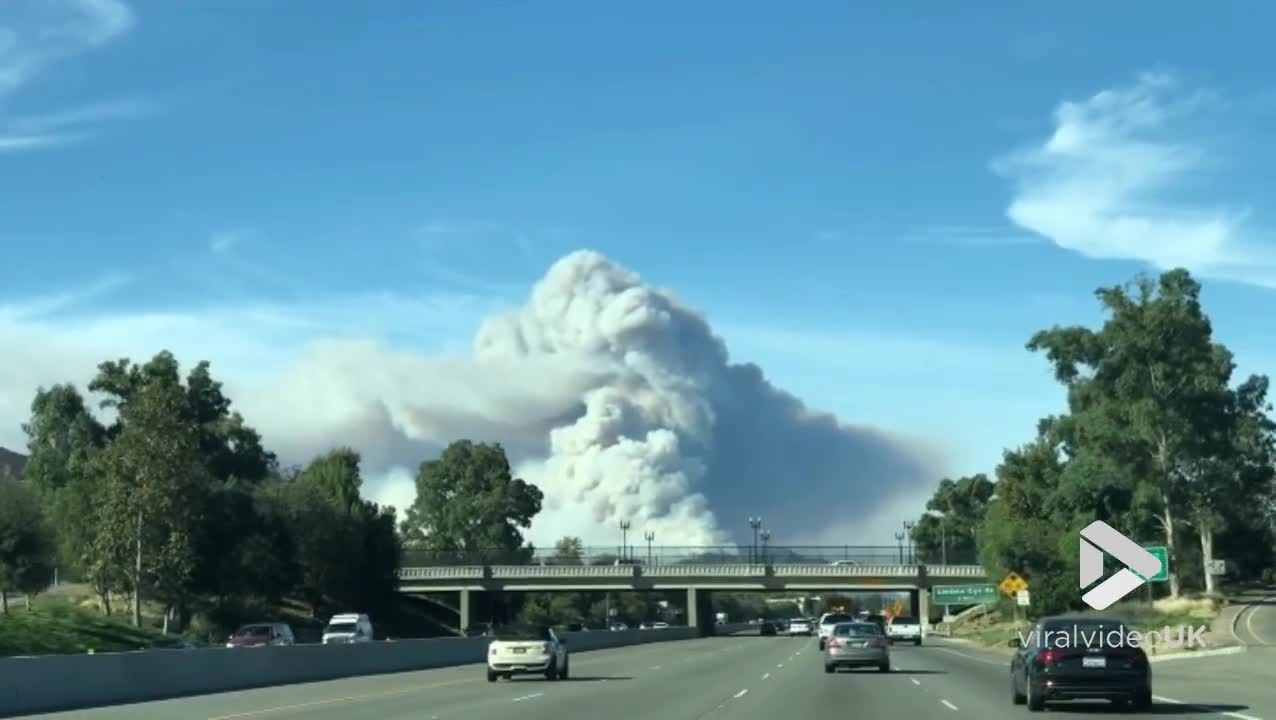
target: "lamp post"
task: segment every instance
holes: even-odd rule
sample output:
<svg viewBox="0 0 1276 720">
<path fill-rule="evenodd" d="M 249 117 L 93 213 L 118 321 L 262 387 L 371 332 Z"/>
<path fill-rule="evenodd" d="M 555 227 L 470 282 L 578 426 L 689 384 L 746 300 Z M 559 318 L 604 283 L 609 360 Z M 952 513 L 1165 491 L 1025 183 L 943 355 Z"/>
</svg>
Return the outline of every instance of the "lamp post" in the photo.
<svg viewBox="0 0 1276 720">
<path fill-rule="evenodd" d="M 771 532 L 768 528 L 761 531 L 760 535 L 762 542 L 762 564 L 768 564 L 768 552 L 767 552 L 769 540 L 771 537 Z"/>
<path fill-rule="evenodd" d="M 909 560 L 908 564 L 914 564 L 916 559 L 913 546 L 912 531 L 915 526 L 914 521 L 904 521 L 903 525 L 906 536 L 908 548 L 908 556 Z"/>
<path fill-rule="evenodd" d="M 622 533 L 621 551 L 620 556 L 622 561 L 627 559 L 628 546 L 627 543 L 627 533 L 631 526 L 630 520 L 621 520 L 619 523 L 619 528 Z"/>
<path fill-rule="evenodd" d="M 762 517 L 750 517 L 748 521 L 753 533 L 753 540 L 751 560 L 751 564 L 756 564 L 758 552 L 758 539 L 759 531 L 762 525 Z"/>
<path fill-rule="evenodd" d="M 894 536 L 897 542 L 899 557 L 899 562 L 902 566 L 904 563 L 903 543 L 904 535 L 902 532 L 895 532 Z"/>
<path fill-rule="evenodd" d="M 654 531 L 647 531 L 644 535 L 647 545 L 647 564 L 648 566 L 652 565 L 652 545 L 655 535 Z"/>
<path fill-rule="evenodd" d="M 934 510 L 929 510 L 926 514 L 939 520 L 941 535 L 941 564 L 947 565 L 946 540 L 946 513 Z"/>
</svg>

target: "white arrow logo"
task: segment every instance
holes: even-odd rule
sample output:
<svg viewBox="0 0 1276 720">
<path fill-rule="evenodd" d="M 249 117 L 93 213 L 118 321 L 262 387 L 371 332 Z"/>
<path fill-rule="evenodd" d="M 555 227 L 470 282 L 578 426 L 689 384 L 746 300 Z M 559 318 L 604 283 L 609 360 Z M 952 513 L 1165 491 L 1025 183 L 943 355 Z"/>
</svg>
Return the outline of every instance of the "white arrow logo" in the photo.
<svg viewBox="0 0 1276 720">
<path fill-rule="evenodd" d="M 1080 531 L 1080 588 L 1085 588 L 1103 576 L 1104 566 L 1103 552 L 1107 552 L 1126 566 L 1109 578 L 1084 594 L 1081 600 L 1096 610 L 1104 610 L 1145 583 L 1144 579 L 1160 573 L 1161 563 L 1158 558 L 1102 521 L 1095 521 Z"/>
</svg>

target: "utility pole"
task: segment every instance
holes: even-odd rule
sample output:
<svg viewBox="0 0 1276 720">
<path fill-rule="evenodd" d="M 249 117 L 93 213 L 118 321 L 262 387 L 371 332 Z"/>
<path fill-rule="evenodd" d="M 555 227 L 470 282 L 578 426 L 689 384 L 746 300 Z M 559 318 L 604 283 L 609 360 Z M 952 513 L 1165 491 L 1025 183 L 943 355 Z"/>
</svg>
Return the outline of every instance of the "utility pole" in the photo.
<svg viewBox="0 0 1276 720">
<path fill-rule="evenodd" d="M 908 564 L 915 564 L 915 554 L 913 546 L 912 531 L 915 526 L 914 521 L 904 521 L 903 525 L 906 535 L 908 546 Z"/>
<path fill-rule="evenodd" d="M 647 564 L 648 566 L 652 565 L 652 545 L 655 535 L 654 531 L 647 531 L 644 535 L 647 545 Z"/>
<path fill-rule="evenodd" d="M 758 557 L 758 540 L 759 530 L 762 525 L 762 517 L 750 517 L 748 521 L 753 533 L 753 543 L 750 564 L 756 564 Z"/>
<path fill-rule="evenodd" d="M 767 549 L 768 549 L 769 540 L 771 537 L 771 531 L 768 529 L 763 529 L 760 534 L 762 541 L 762 564 L 767 564 L 769 561 Z"/>
<path fill-rule="evenodd" d="M 901 532 L 895 532 L 894 536 L 897 542 L 899 557 L 899 562 L 902 566 L 904 563 L 904 557 L 903 544 L 904 534 Z"/>
<path fill-rule="evenodd" d="M 622 534 L 621 553 L 621 558 L 622 562 L 626 560 L 628 552 L 627 537 L 627 533 L 631 526 L 630 520 L 621 520 L 619 523 L 619 528 Z"/>
</svg>

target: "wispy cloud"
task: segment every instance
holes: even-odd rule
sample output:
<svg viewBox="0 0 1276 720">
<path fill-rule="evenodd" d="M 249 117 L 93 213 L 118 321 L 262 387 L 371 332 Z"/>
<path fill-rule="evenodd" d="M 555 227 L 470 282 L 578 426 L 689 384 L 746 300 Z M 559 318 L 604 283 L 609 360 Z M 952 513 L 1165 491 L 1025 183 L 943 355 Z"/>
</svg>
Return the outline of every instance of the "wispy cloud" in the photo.
<svg viewBox="0 0 1276 720">
<path fill-rule="evenodd" d="M 92 103 L 66 110 L 38 113 L 16 114 L 10 108 L 12 97 L 58 63 L 98 49 L 125 35 L 135 25 L 135 16 L 130 7 L 119 0 L 7 0 L 0 8 L 0 152 L 16 152 L 60 146 L 83 138 L 91 127 L 103 122 L 136 115 L 146 110 L 141 103 L 116 101 Z"/>
<path fill-rule="evenodd" d="M 1006 214 L 1017 226 L 1045 237 L 1059 246 L 1092 258 L 1142 261 L 1160 269 L 1183 266 L 1203 276 L 1276 287 L 1276 251 L 1262 230 L 1248 223 L 1248 209 L 1187 203 L 1181 200 L 1189 184 L 1214 166 L 1206 137 L 1191 130 L 1202 113 L 1213 108 L 1216 99 L 1204 91 L 1186 92 L 1170 76 L 1147 74 L 1130 87 L 1105 90 L 1085 100 L 1064 102 L 1055 110 L 1055 131 L 1038 145 L 1015 152 L 994 162 L 994 170 L 1013 181 L 1017 192 Z"/>
</svg>

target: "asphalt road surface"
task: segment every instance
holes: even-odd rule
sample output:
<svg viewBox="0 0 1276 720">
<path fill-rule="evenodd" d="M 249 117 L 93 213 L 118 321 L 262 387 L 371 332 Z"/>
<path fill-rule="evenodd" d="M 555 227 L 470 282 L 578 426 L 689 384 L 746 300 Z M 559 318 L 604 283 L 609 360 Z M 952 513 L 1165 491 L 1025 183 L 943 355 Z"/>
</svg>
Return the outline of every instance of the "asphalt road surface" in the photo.
<svg viewBox="0 0 1276 720">
<path fill-rule="evenodd" d="M 844 716 L 906 720 L 1021 718 L 1030 715 L 1024 707 L 1010 705 L 1007 659 L 1003 655 L 933 642 L 918 648 L 900 645 L 891 653 L 895 672 L 848 671 L 827 675 L 813 638 L 763 637 L 753 636 L 664 643 L 577 654 L 571 660 L 572 679 L 555 683 L 531 677 L 489 684 L 480 665 L 246 691 L 31 717 L 94 720 L 463 720 L 684 720 L 721 718 L 767 720 Z M 1189 718 L 1276 719 L 1276 688 L 1271 670 L 1276 667 L 1276 648 L 1252 648 L 1244 654 L 1157 663 L 1153 667 L 1156 704 L 1150 714 Z M 1086 717 L 1129 714 L 1103 704 L 1054 706 L 1049 716 Z"/>
</svg>

